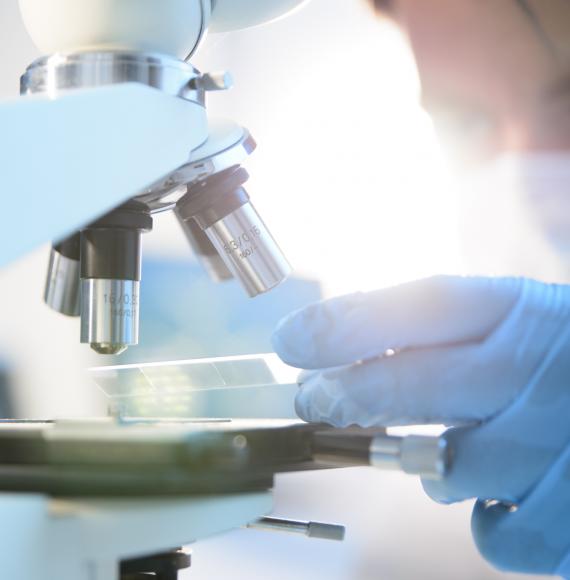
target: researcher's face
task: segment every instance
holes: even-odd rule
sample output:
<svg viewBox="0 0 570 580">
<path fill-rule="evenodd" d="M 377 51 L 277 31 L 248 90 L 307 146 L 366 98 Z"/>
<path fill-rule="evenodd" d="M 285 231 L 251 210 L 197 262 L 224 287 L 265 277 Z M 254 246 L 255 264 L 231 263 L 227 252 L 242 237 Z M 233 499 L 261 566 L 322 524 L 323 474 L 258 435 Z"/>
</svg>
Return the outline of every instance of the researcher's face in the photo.
<svg viewBox="0 0 570 580">
<path fill-rule="evenodd" d="M 471 161 L 490 157 L 504 150 L 555 149 L 570 149 L 570 82 L 564 82 L 570 75 L 570 4 L 564 0 L 393 0 L 391 15 L 407 34 L 416 59 L 421 80 L 424 105 L 433 118 L 444 140 L 449 139 L 460 153 Z"/>
</svg>

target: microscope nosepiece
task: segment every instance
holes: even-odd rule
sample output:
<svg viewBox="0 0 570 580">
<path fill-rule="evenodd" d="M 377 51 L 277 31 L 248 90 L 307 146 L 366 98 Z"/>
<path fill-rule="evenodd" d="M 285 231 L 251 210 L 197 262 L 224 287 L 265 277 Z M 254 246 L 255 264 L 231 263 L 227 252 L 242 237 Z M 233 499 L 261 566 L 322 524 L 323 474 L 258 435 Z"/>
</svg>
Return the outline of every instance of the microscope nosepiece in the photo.
<svg viewBox="0 0 570 580">
<path fill-rule="evenodd" d="M 228 271 L 240 282 L 251 298 L 270 290 L 285 280 L 291 271 L 291 267 L 267 227 L 250 201 L 249 196 L 242 185 L 248 180 L 249 174 L 242 168 L 234 168 L 212 177 L 200 184 L 190 188 L 186 196 L 178 202 L 177 213 L 179 220 L 186 225 L 193 220 L 205 235 Z"/>
</svg>

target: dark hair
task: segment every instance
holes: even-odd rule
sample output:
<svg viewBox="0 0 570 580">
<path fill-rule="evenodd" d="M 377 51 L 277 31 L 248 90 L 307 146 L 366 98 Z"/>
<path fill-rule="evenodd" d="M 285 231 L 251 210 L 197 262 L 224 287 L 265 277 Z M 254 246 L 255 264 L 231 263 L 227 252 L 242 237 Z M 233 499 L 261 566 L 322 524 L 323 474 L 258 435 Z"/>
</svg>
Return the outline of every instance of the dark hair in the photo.
<svg viewBox="0 0 570 580">
<path fill-rule="evenodd" d="M 393 11 L 394 7 L 394 0 L 370 0 L 371 4 L 373 5 L 374 9 L 380 12 L 389 13 Z"/>
</svg>

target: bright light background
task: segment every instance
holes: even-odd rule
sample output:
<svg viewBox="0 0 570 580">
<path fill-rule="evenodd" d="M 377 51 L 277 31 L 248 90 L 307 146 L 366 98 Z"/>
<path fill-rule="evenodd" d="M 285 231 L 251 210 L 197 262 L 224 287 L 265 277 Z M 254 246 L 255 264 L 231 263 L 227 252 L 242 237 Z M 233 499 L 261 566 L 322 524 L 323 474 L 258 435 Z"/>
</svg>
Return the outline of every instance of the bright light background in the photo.
<svg viewBox="0 0 570 580">
<path fill-rule="evenodd" d="M 312 0 L 305 9 L 273 25 L 208 39 L 195 64 L 204 70 L 231 69 L 237 83 L 232 93 L 211 96 L 211 113 L 232 118 L 249 128 L 260 145 L 247 166 L 252 176 L 248 191 L 299 273 L 323 280 L 327 295 L 378 287 L 436 273 L 462 271 L 455 191 L 449 184 L 429 120 L 417 106 L 418 81 L 411 57 L 400 35 L 387 24 L 376 21 L 363 3 L 356 0 Z M 508 577 L 492 570 L 477 554 L 469 533 L 469 504 L 445 508 L 428 501 L 415 478 L 366 470 L 341 470 L 336 473 L 286 476 L 278 481 L 275 493 L 277 515 L 347 523 L 349 534 L 344 545 L 242 531 L 198 543 L 195 549 L 195 564 L 187 578 L 333 580 L 407 580 L 414 577 L 424 580 L 477 580 Z M 77 326 L 46 309 L 38 297 L 44 282 L 47 248 L 43 248 L 0 273 L 0 351 L 14 357 L 21 371 L 19 395 L 30 416 L 93 414 L 94 402 L 80 385 L 86 350 L 77 343 Z M 1 98 L 17 94 L 19 74 L 38 55 L 22 27 L 15 0 L 0 3 Z M 176 222 L 168 215 L 156 220 L 156 231 L 145 239 L 145 252 L 169 258 L 188 255 L 187 245 Z M 502 243 L 507 232 L 499 219 L 497 229 Z M 480 221 L 488 238 L 488 223 Z"/>
<path fill-rule="evenodd" d="M 419 85 L 413 60 L 401 35 L 391 24 L 374 19 L 364 3 L 315 1 L 291 17 L 265 27 L 222 36 L 210 36 L 197 60 L 201 69 L 230 68 L 237 84 L 231 93 L 215 95 L 210 104 L 210 115 L 230 116 L 248 128 L 260 145 L 246 165 L 252 175 L 247 189 L 298 273 L 322 280 L 327 295 L 375 288 L 432 274 L 458 271 L 457 213 L 431 123 L 418 105 Z M 171 218 L 166 218 L 147 243 L 147 251 L 161 253 L 186 252 L 186 247 Z"/>
</svg>

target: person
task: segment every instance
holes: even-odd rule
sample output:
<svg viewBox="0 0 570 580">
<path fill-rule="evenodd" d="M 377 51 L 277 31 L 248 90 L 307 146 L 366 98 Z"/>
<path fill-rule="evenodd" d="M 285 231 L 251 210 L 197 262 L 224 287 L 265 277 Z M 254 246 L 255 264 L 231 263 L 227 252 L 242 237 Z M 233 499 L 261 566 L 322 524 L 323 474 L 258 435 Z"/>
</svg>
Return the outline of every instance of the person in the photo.
<svg viewBox="0 0 570 580">
<path fill-rule="evenodd" d="M 503 570 L 570 577 L 570 286 L 521 278 L 438 276 L 368 293 L 358 293 L 316 303 L 291 314 L 278 325 L 272 340 L 276 351 L 285 362 L 303 369 L 295 408 L 302 419 L 339 426 L 359 425 L 363 427 L 436 423 L 450 426 L 444 435 L 453 454 L 450 469 L 443 481 L 423 481 L 426 492 L 444 504 L 476 497 L 471 526 L 474 539 L 482 555 Z M 521 156 L 522 161 L 553 172 L 566 170 L 570 145 L 570 109 L 567 102 L 570 75 L 570 3 L 563 0 L 375 0 L 377 11 L 396 20 L 407 34 L 417 62 L 426 110 L 432 112 L 436 127 L 456 127 L 453 149 L 462 164 L 477 165 L 508 151 Z M 570 238 L 570 217 L 559 208 L 570 208 L 561 190 L 552 211 L 552 200 L 533 198 L 544 227 L 556 233 L 550 240 L 563 246 Z"/>
</svg>

